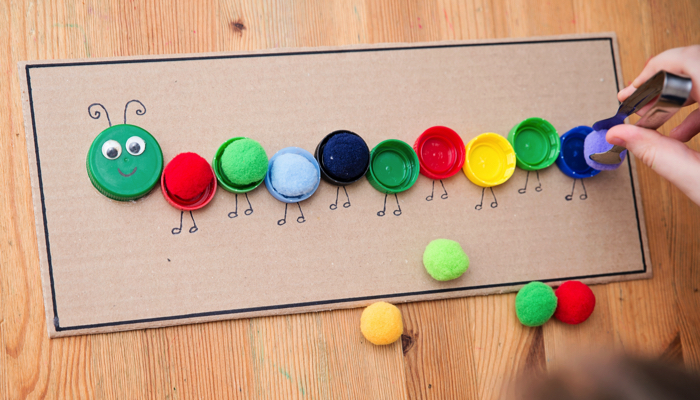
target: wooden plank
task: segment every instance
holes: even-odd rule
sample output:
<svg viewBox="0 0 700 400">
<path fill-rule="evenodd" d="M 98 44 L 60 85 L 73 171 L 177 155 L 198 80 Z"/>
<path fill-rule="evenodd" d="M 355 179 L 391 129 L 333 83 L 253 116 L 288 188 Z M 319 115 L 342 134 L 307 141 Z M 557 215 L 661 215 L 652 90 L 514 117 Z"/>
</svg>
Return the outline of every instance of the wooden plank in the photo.
<svg viewBox="0 0 700 400">
<path fill-rule="evenodd" d="M 624 77 L 629 81 L 637 74 L 647 58 L 666 48 L 700 42 L 696 26 L 700 13 L 696 1 L 615 2 L 572 0 L 548 9 L 545 1 L 439 1 L 421 7 L 421 13 L 411 14 L 418 3 L 338 1 L 323 4 L 275 1 L 230 3 L 183 2 L 177 9 L 167 1 L 127 3 L 117 1 L 80 3 L 58 1 L 41 3 L 6 0 L 0 3 L 0 118 L 0 282 L 0 391 L 3 398 L 131 398 L 187 398 L 223 390 L 221 398 L 237 397 L 230 388 L 241 382 L 242 394 L 256 397 L 253 382 L 264 381 L 264 375 L 255 376 L 251 353 L 250 322 L 236 321 L 82 338 L 48 340 L 44 323 L 27 167 L 16 62 L 25 59 L 156 54 L 367 42 L 484 38 L 614 30 L 618 33 Z M 567 358 L 572 343 L 609 343 L 632 352 L 646 350 L 654 354 L 681 354 L 686 364 L 700 370 L 699 280 L 699 208 L 647 167 L 639 169 L 656 278 L 648 282 L 633 282 L 595 287 L 599 306 L 592 320 L 577 328 L 551 322 L 540 332 L 519 326 L 513 314 L 513 294 L 413 305 L 406 311 L 407 325 L 427 332 L 446 332 L 449 343 L 454 343 L 454 334 L 467 340 L 460 321 L 457 334 L 437 325 L 441 314 L 454 315 L 468 309 L 475 372 L 470 385 L 477 385 L 479 398 L 500 397 L 502 388 L 520 368 L 541 368 L 548 358 L 552 364 Z M 416 364 L 406 356 L 405 369 L 400 344 L 378 348 L 362 342 L 357 326 L 361 309 L 321 313 L 321 327 L 312 329 L 320 338 L 303 351 L 293 347 L 308 340 L 315 317 L 293 320 L 289 325 L 296 338 L 273 322 L 251 321 L 271 328 L 273 336 L 286 338 L 274 355 L 328 364 L 329 377 L 317 376 L 316 392 L 306 397 L 355 398 L 375 392 L 398 398 L 419 393 L 426 376 L 443 386 L 455 375 L 441 375 L 429 365 L 455 349 L 432 341 L 422 348 L 423 363 Z M 109 363 L 127 359 L 132 370 L 113 370 Z M 287 383 L 274 379 L 268 393 L 280 393 Z M 209 368 L 232 368 L 226 374 L 194 373 Z M 418 28 L 417 18 L 432 20 L 441 22 Z M 240 18 L 245 30 L 231 25 Z M 697 137 L 688 145 L 700 150 Z M 311 365 L 302 363 L 296 371 L 306 370 Z M 416 376 L 405 373 L 410 367 Z M 452 366 L 468 364 L 453 361 Z"/>
<path fill-rule="evenodd" d="M 317 340 L 322 338 L 320 330 L 320 315 L 316 313 L 255 319 L 251 320 L 251 355 L 255 396 L 261 398 L 301 398 L 308 394 L 313 397 L 326 397 L 321 394 L 328 392 L 328 382 L 318 377 L 328 376 L 328 365 L 324 361 L 326 355 L 318 351 Z"/>
<path fill-rule="evenodd" d="M 515 293 L 511 294 L 484 296 L 466 299 L 469 306 L 473 343 L 474 361 L 477 375 L 476 382 L 478 389 L 478 398 L 487 399 L 503 398 L 507 392 L 507 386 L 523 371 L 541 371 L 546 368 L 544 340 L 541 328 L 529 328 L 520 324 L 515 315 Z"/>
<path fill-rule="evenodd" d="M 359 321 L 363 309 L 354 309 L 320 313 L 322 333 L 318 340 L 318 351 L 325 353 L 328 376 L 319 376 L 320 380 L 328 382 L 328 389 L 319 396 L 310 396 L 320 398 L 337 399 L 376 398 L 399 399 L 407 398 L 405 383 L 402 343 L 398 342 L 385 346 L 376 346 L 366 341 L 359 330 Z"/>
<path fill-rule="evenodd" d="M 405 363 L 406 383 L 409 397 L 414 399 L 433 398 L 437 399 L 460 398 L 478 399 L 474 353 L 469 307 L 467 299 L 458 299 L 402 304 L 400 308 L 404 319 L 404 334 L 401 338 Z"/>
</svg>

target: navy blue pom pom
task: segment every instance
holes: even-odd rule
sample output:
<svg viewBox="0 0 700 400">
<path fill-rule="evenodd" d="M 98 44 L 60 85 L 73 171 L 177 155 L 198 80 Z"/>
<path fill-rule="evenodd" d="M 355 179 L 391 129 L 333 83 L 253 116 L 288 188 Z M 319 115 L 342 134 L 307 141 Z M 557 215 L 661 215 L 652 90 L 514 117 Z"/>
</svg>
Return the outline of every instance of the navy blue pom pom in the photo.
<svg viewBox="0 0 700 400">
<path fill-rule="evenodd" d="M 340 133 L 332 136 L 327 142 L 323 150 L 323 165 L 327 174 L 332 178 L 339 181 L 350 182 L 358 179 L 365 173 L 369 160 L 369 150 L 365 142 L 358 136 L 348 133 Z"/>
</svg>

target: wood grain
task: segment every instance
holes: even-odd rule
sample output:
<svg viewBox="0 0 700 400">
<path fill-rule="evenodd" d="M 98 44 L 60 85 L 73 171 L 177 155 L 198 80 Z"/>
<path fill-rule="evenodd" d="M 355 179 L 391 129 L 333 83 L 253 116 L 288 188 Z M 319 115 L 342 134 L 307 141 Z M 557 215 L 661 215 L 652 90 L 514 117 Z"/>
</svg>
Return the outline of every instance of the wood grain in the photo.
<svg viewBox="0 0 700 400">
<path fill-rule="evenodd" d="M 631 82 L 649 57 L 669 48 L 700 42 L 700 3 L 692 0 L 548 1 L 541 0 L 389 1 L 182 1 L 0 1 L 0 6 L 0 266 L 0 392 L 3 399 L 38 398 L 162 399 L 215 398 L 499 398 L 505 395 L 507 386 L 522 370 L 544 370 L 569 359 L 578 347 L 606 348 L 673 359 L 700 371 L 700 208 L 647 167 L 638 166 L 655 275 L 653 280 L 607 284 L 593 288 L 599 304 L 591 320 L 574 328 L 553 321 L 538 329 L 523 328 L 514 317 L 512 294 L 401 305 L 407 332 L 403 342 L 380 348 L 365 342 L 357 327 L 361 309 L 223 322 L 111 334 L 48 340 L 44 320 L 16 62 L 22 60 L 180 53 L 363 43 L 495 38 L 606 31 L 617 31 L 624 79 Z M 668 125 L 678 124 L 691 110 L 685 110 Z M 700 151 L 700 139 L 696 138 L 688 145 Z"/>
<path fill-rule="evenodd" d="M 434 398 L 441 399 L 467 397 L 476 399 L 479 389 L 474 384 L 477 379 L 474 361 L 474 350 L 472 346 L 471 317 L 466 299 L 402 304 L 401 308 L 404 321 L 405 336 L 402 340 L 406 375 L 406 384 L 410 398 Z M 441 353 L 440 357 L 434 356 Z"/>
</svg>

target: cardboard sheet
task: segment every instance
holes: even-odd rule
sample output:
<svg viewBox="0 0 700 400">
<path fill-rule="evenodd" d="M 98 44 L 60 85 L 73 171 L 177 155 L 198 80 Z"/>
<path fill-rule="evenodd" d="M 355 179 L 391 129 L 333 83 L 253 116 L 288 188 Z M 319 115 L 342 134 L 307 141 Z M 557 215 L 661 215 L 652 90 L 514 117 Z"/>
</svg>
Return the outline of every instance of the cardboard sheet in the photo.
<svg viewBox="0 0 700 400">
<path fill-rule="evenodd" d="M 547 118 L 560 133 L 613 115 L 618 105 L 615 94 L 622 83 L 615 34 L 483 41 L 369 45 L 337 48 L 283 49 L 246 53 L 227 53 L 21 63 L 19 70 L 22 82 L 27 143 L 47 325 L 51 337 L 172 325 L 235 318 L 357 307 L 382 299 L 397 303 L 514 291 L 532 279 L 554 284 L 571 279 L 594 283 L 651 277 L 646 234 L 634 160 L 627 160 L 621 168 L 581 181 L 568 178 L 554 165 L 535 174 L 518 169 L 508 182 L 491 190 L 475 186 L 461 172 L 441 182 L 421 176 L 413 187 L 397 196 L 380 194 L 364 179 L 343 189 L 324 182 L 309 200 L 287 206 L 271 197 L 264 185 L 245 196 L 219 190 L 206 208 L 185 215 L 165 202 L 159 187 L 138 202 L 118 202 L 107 199 L 93 188 L 86 172 L 86 154 L 94 138 L 109 125 L 106 118 L 92 119 L 87 112 L 90 103 L 103 103 L 113 124 L 122 123 L 125 103 L 138 98 L 148 110 L 143 116 L 127 111 L 127 122 L 145 128 L 160 142 L 166 163 L 180 152 L 196 152 L 211 161 L 219 145 L 231 137 L 246 136 L 261 142 L 269 157 L 284 147 L 297 146 L 312 152 L 326 133 L 343 128 L 360 134 L 371 148 L 384 139 L 397 138 L 412 144 L 424 130 L 437 124 L 452 127 L 466 142 L 482 132 L 495 132 L 506 136 L 511 127 L 529 116 Z M 458 240 L 471 259 L 470 269 L 461 277 L 449 282 L 434 281 L 424 270 L 421 256 L 426 245 L 436 237 Z M 189 232 L 195 220 L 197 232 Z M 181 224 L 181 234 L 172 233 Z"/>
</svg>

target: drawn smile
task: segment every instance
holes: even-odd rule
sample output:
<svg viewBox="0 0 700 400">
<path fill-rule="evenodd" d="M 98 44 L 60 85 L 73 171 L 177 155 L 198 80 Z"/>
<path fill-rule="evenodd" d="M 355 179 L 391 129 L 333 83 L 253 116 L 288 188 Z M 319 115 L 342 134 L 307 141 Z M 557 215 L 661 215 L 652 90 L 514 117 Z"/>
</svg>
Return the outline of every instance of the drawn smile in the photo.
<svg viewBox="0 0 700 400">
<path fill-rule="evenodd" d="M 137 167 L 135 167 L 132 171 L 132 172 L 128 174 L 124 174 L 119 168 L 117 168 L 119 173 L 124 177 L 129 177 L 135 173 L 137 169 Z"/>
</svg>

